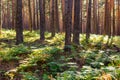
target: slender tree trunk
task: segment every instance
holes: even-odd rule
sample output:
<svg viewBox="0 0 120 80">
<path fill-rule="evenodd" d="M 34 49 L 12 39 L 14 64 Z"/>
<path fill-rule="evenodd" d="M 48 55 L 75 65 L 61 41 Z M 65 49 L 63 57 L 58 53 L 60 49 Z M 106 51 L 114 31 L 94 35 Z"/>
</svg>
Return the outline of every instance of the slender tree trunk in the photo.
<svg viewBox="0 0 120 80">
<path fill-rule="evenodd" d="M 115 36 L 115 22 L 116 24 L 115 20 L 116 16 L 115 18 L 115 5 L 114 1 L 116 0 L 113 0 L 113 25 L 112 32 L 112 36 Z"/>
<path fill-rule="evenodd" d="M 115 34 L 115 5 L 114 1 L 116 0 L 111 0 L 111 3 L 112 7 L 111 8 L 113 12 L 112 13 L 113 17 L 111 29 L 111 38 L 110 47 L 112 45 Z"/>
<path fill-rule="evenodd" d="M 12 28 L 15 29 L 15 0 L 12 0 Z"/>
<path fill-rule="evenodd" d="M 54 0 L 50 0 L 50 8 L 51 6 L 50 11 L 50 21 L 51 33 L 52 33 L 51 37 L 54 37 L 55 35 L 55 27 L 54 23 L 55 25 L 54 21 L 55 23 L 54 14 Z"/>
<path fill-rule="evenodd" d="M 96 33 L 94 34 L 98 33 L 97 28 L 98 30 L 97 26 L 98 28 L 97 22 L 98 24 L 97 19 L 98 21 L 97 16 L 97 0 L 93 0 L 93 27 L 94 31 L 93 29 L 94 32 L 92 33 Z"/>
<path fill-rule="evenodd" d="M 2 1 L 0 0 L 0 36 L 2 33 Z"/>
<path fill-rule="evenodd" d="M 105 23 L 104 30 L 104 34 L 108 34 L 109 36 L 110 33 L 110 29 L 111 25 L 110 21 L 111 23 L 111 18 L 109 17 L 111 17 L 110 4 L 108 0 L 106 0 L 105 3 Z"/>
<path fill-rule="evenodd" d="M 36 28 L 35 19 L 36 21 L 35 17 L 36 19 L 35 14 L 35 0 L 33 0 L 33 27 L 34 31 Z"/>
<path fill-rule="evenodd" d="M 54 24 L 57 32 L 61 31 L 60 30 L 59 21 L 59 17 L 58 4 L 58 0 L 54 0 L 54 22 L 55 20 Z"/>
<path fill-rule="evenodd" d="M 9 5 L 10 1 L 8 0 L 7 1 L 7 14 L 6 12 L 7 16 L 6 20 L 7 22 L 7 29 L 10 29 L 10 9 Z"/>
<path fill-rule="evenodd" d="M 87 18 L 86 31 L 86 41 L 88 44 L 89 41 L 91 29 L 91 8 L 92 0 L 89 0 L 88 7 Z"/>
<path fill-rule="evenodd" d="M 82 15 L 83 10 L 82 9 L 83 5 L 83 1 L 81 0 L 80 1 L 80 33 L 84 32 L 82 30 L 82 26 L 83 22 L 82 24 L 83 20 L 82 21 L 83 18 L 83 13 Z"/>
<path fill-rule="evenodd" d="M 80 29 L 79 25 L 80 27 L 80 0 L 74 0 L 74 22 L 73 35 L 73 43 L 77 45 L 79 45 L 79 39 Z"/>
<path fill-rule="evenodd" d="M 16 0 L 16 44 L 24 43 L 23 42 L 23 32 L 22 19 L 22 0 Z"/>
<path fill-rule="evenodd" d="M 45 31 L 45 0 L 39 0 L 40 12 L 40 40 L 44 41 L 45 37 L 44 35 Z"/>
<path fill-rule="evenodd" d="M 33 27 L 32 23 L 32 19 L 31 6 L 31 2 L 32 1 L 28 0 L 28 4 L 29 12 L 29 28 L 31 32 Z"/>
<path fill-rule="evenodd" d="M 106 0 L 105 5 L 105 29 L 104 27 L 105 31 L 104 32 L 107 36 L 108 34 L 108 39 L 106 45 L 110 44 L 109 43 L 109 42 L 111 35 L 111 0 L 109 1 L 110 0 Z"/>
<path fill-rule="evenodd" d="M 37 18 L 36 23 L 36 27 L 37 25 L 36 29 L 39 29 L 39 14 L 38 9 L 39 11 L 39 4 L 38 6 L 39 0 L 36 0 L 36 20 Z"/>
<path fill-rule="evenodd" d="M 72 7 L 73 3 L 72 2 L 74 1 L 70 0 L 65 0 L 65 15 L 64 13 L 65 21 L 64 19 L 65 23 L 64 21 L 65 25 L 65 46 L 64 50 L 67 52 L 70 52 L 71 50 L 70 45 L 71 47 L 71 35 L 72 21 Z"/>
<path fill-rule="evenodd" d="M 100 17 L 99 4 L 99 0 L 98 1 L 98 5 L 97 9 L 98 7 L 97 15 L 98 13 L 97 20 L 97 24 L 98 28 L 97 26 L 97 31 L 98 33 L 96 34 L 101 34 L 100 31 L 101 33 L 100 22 Z"/>
<path fill-rule="evenodd" d="M 117 16 L 118 14 L 117 18 L 118 16 L 117 25 L 117 35 L 120 35 L 120 1 L 118 0 L 118 12 Z"/>
<path fill-rule="evenodd" d="M 65 24 L 64 26 L 65 22 L 64 24 L 65 20 L 64 22 L 65 18 L 64 19 L 65 11 L 65 0 L 61 0 L 62 10 L 62 24 L 63 22 L 62 26 L 62 30 L 65 31 Z"/>
</svg>

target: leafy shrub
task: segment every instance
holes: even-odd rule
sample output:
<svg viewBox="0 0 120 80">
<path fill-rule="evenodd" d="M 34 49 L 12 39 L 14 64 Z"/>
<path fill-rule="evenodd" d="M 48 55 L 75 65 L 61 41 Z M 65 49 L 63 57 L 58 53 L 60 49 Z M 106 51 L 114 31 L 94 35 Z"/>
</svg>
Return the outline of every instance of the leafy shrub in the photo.
<svg viewBox="0 0 120 80">
<path fill-rule="evenodd" d="M 30 50 L 25 46 L 22 44 L 19 45 L 7 50 L 6 52 L 2 52 L 1 51 L 0 56 L 2 60 L 6 60 L 7 61 L 17 59 L 15 60 L 19 59 L 19 56 L 17 55 L 25 54 L 31 52 L 31 50 Z"/>
<path fill-rule="evenodd" d="M 9 50 L 9 54 L 13 55 L 14 56 L 21 54 L 25 54 L 30 52 L 30 49 L 29 49 L 25 46 L 22 44 L 21 44 L 17 46 L 12 48 Z"/>
<path fill-rule="evenodd" d="M 31 31 L 33 32 L 27 31 L 25 31 L 24 34 L 24 36 L 29 37 L 35 37 L 40 35 L 36 33 L 38 32 L 36 31 Z"/>
<path fill-rule="evenodd" d="M 54 46 L 55 45 L 60 45 L 64 43 L 65 36 L 63 35 L 65 34 L 56 34 L 55 37 L 54 37 L 50 40 L 46 40 L 50 43 L 49 44 Z"/>
<path fill-rule="evenodd" d="M 23 74 L 23 79 L 21 80 L 38 80 L 40 79 L 36 77 L 36 75 L 35 77 L 33 73 L 27 72 L 21 72 L 22 76 Z"/>
</svg>

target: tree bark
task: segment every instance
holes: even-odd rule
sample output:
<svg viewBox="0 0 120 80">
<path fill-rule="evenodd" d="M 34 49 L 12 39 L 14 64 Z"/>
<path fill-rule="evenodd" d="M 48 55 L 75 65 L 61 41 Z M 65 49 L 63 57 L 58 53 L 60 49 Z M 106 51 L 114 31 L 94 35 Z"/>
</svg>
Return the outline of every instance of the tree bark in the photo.
<svg viewBox="0 0 120 80">
<path fill-rule="evenodd" d="M 23 42 L 23 32 L 22 19 L 22 0 L 16 0 L 16 44 L 24 43 Z"/>
<path fill-rule="evenodd" d="M 74 0 L 74 22 L 73 35 L 73 43 L 77 45 L 79 45 L 79 39 L 80 29 L 79 25 L 80 27 L 80 0 Z"/>
<path fill-rule="evenodd" d="M 35 30 L 36 29 L 35 18 L 36 18 L 35 15 L 35 0 L 33 0 L 33 22 L 32 20 L 33 24 L 33 29 Z"/>
<path fill-rule="evenodd" d="M 2 4 L 1 0 L 0 1 L 0 36 L 2 33 Z"/>
<path fill-rule="evenodd" d="M 65 11 L 65 0 L 61 0 L 62 10 L 62 30 L 65 31 L 65 22 L 64 24 L 65 20 L 64 22 L 65 18 L 64 19 Z"/>
<path fill-rule="evenodd" d="M 59 15 L 58 4 L 58 0 L 54 0 L 54 19 L 55 23 L 54 21 L 55 25 L 54 23 L 57 33 L 58 32 L 60 31 L 59 22 Z"/>
<path fill-rule="evenodd" d="M 12 0 L 12 28 L 15 29 L 15 0 Z"/>
<path fill-rule="evenodd" d="M 31 2 L 32 1 L 28 0 L 28 4 L 29 16 L 29 28 L 32 33 L 33 28 L 32 30 L 33 26 L 32 23 L 32 19 L 31 6 Z"/>
<path fill-rule="evenodd" d="M 40 13 L 40 40 L 44 41 L 45 37 L 44 35 L 45 31 L 45 0 L 39 0 L 40 11 L 39 9 Z"/>
<path fill-rule="evenodd" d="M 87 44 L 89 41 L 91 29 L 91 8 L 92 0 L 89 0 L 88 7 L 88 8 L 87 12 L 88 10 L 87 14 L 87 18 L 86 31 L 86 40 Z"/>
<path fill-rule="evenodd" d="M 50 11 L 50 21 L 51 33 L 52 34 L 51 37 L 54 37 L 55 35 L 55 27 L 54 23 L 55 25 L 54 21 L 55 23 L 54 14 L 54 0 L 50 0 L 50 8 L 51 6 Z"/>
<path fill-rule="evenodd" d="M 93 0 L 93 32 L 94 34 L 98 34 L 98 24 L 97 26 L 98 22 L 97 19 L 98 21 L 97 16 L 97 0 Z"/>
<path fill-rule="evenodd" d="M 117 21 L 117 35 L 120 35 L 120 1 L 118 0 L 118 11 L 117 18 L 118 16 Z"/>
<path fill-rule="evenodd" d="M 71 47 L 71 35 L 72 21 L 72 4 L 73 6 L 72 0 L 65 0 L 65 15 L 64 13 L 65 21 L 64 19 L 65 23 L 64 21 L 65 25 L 65 45 L 64 49 L 66 52 L 70 52 L 71 50 L 70 45 Z"/>
</svg>

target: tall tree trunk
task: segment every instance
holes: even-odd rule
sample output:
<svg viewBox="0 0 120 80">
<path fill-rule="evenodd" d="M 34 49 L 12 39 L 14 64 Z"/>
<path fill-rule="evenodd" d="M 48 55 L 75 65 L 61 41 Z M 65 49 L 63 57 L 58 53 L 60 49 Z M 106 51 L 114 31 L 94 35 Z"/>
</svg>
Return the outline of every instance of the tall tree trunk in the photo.
<svg viewBox="0 0 120 80">
<path fill-rule="evenodd" d="M 80 27 L 80 0 L 74 0 L 74 22 L 73 35 L 73 43 L 77 45 L 79 45 L 79 39 L 80 29 L 79 25 Z"/>
<path fill-rule="evenodd" d="M 83 11 L 82 9 L 83 5 L 83 1 L 81 0 L 80 1 L 80 33 L 84 32 L 82 30 L 82 26 L 83 22 L 82 24 L 83 20 L 82 21 L 83 18 L 83 13 L 82 15 Z"/>
<path fill-rule="evenodd" d="M 7 14 L 6 18 L 7 24 L 6 22 L 7 28 L 8 29 L 10 29 L 10 8 L 9 4 L 10 6 L 10 2 L 11 1 L 7 0 L 7 13 L 5 14 Z"/>
<path fill-rule="evenodd" d="M 101 34 L 100 21 L 100 12 L 99 7 L 100 9 L 99 4 L 99 0 L 98 1 L 98 7 L 97 7 L 98 9 L 97 14 L 98 14 L 97 18 L 97 22 L 98 30 L 97 28 L 98 34 Z"/>
<path fill-rule="evenodd" d="M 42 42 L 45 38 L 44 34 L 45 32 L 45 0 L 39 0 L 40 11 L 39 9 L 40 13 L 40 40 L 42 40 Z"/>
<path fill-rule="evenodd" d="M 36 18 L 35 15 L 35 0 L 33 0 L 33 22 L 32 20 L 33 24 L 33 29 L 35 30 L 36 29 L 35 18 Z"/>
<path fill-rule="evenodd" d="M 111 7 L 113 19 L 112 20 L 111 33 L 111 38 L 110 47 L 112 45 L 114 36 L 115 36 L 115 5 L 114 1 L 116 0 L 111 0 Z"/>
<path fill-rule="evenodd" d="M 64 19 L 65 23 L 64 21 L 65 25 L 65 45 L 64 49 L 66 52 L 70 52 L 71 50 L 70 45 L 71 47 L 71 35 L 72 21 L 72 8 L 73 0 L 65 0 L 65 15 L 64 13 L 65 21 Z"/>
<path fill-rule="evenodd" d="M 105 29 L 104 34 L 108 35 L 108 39 L 106 45 L 110 44 L 109 43 L 109 40 L 111 36 L 111 0 L 109 1 L 110 0 L 106 0 L 105 5 L 105 22 L 104 31 Z"/>
<path fill-rule="evenodd" d="M 65 20 L 64 22 L 65 18 L 64 19 L 65 11 L 65 0 L 61 0 L 62 10 L 62 30 L 65 31 L 65 24 L 64 26 L 65 22 L 64 24 Z"/>
<path fill-rule="evenodd" d="M 118 17 L 117 20 L 117 35 L 120 35 L 120 1 L 118 0 L 118 10 L 117 14 L 118 12 L 117 17 Z"/>
<path fill-rule="evenodd" d="M 87 12 L 88 10 L 87 14 L 87 18 L 86 31 L 86 40 L 87 44 L 89 41 L 91 29 L 91 8 L 92 0 L 89 0 L 88 7 L 88 8 Z"/>
<path fill-rule="evenodd" d="M 15 0 L 12 0 L 12 28 L 15 29 Z"/>
<path fill-rule="evenodd" d="M 54 0 L 54 22 L 55 20 L 54 24 L 57 32 L 61 31 L 60 30 L 59 23 L 59 17 L 58 4 L 58 0 Z"/>
<path fill-rule="evenodd" d="M 98 28 L 96 27 L 98 27 L 97 23 L 98 23 L 97 19 L 98 21 L 97 16 L 97 0 L 93 0 L 93 27 L 94 31 L 93 29 L 94 32 L 92 33 L 96 33 L 94 34 L 98 33 Z"/>
<path fill-rule="evenodd" d="M 111 18 L 110 5 L 109 0 L 106 0 L 105 3 L 105 23 L 104 30 L 104 34 L 108 34 L 109 36 L 110 32 L 111 24 L 110 21 L 111 23 L 111 19 L 110 16 Z"/>
<path fill-rule="evenodd" d="M 32 1 L 28 0 L 28 4 L 29 12 L 29 28 L 31 32 L 33 27 L 32 23 L 32 19 L 31 6 L 31 2 Z"/>
<path fill-rule="evenodd" d="M 23 32 L 22 19 L 22 0 L 16 0 L 16 44 L 24 43 L 23 42 Z"/>
<path fill-rule="evenodd" d="M 2 1 L 0 0 L 0 36 L 2 33 Z"/>
<path fill-rule="evenodd" d="M 113 25 L 112 32 L 112 36 L 116 35 L 115 34 L 115 23 L 116 25 L 115 18 L 116 18 L 115 15 L 115 5 L 114 1 L 116 0 L 113 0 Z"/>
<path fill-rule="evenodd" d="M 39 29 L 39 14 L 38 9 L 39 11 L 39 4 L 38 6 L 39 0 L 36 0 L 36 27 L 37 25 L 36 29 Z"/>
<path fill-rule="evenodd" d="M 50 21 L 51 33 L 52 33 L 51 37 L 54 37 L 55 35 L 55 27 L 54 23 L 55 25 L 54 21 L 55 23 L 54 16 L 54 0 L 50 0 L 50 8 L 51 6 L 50 11 Z"/>
</svg>

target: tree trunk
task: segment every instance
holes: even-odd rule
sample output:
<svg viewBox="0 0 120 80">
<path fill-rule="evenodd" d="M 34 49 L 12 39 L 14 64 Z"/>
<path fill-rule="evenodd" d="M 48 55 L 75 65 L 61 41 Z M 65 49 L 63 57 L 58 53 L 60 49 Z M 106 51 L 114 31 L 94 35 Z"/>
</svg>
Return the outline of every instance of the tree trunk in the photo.
<svg viewBox="0 0 120 80">
<path fill-rule="evenodd" d="M 77 45 L 79 45 L 79 39 L 80 29 L 79 25 L 80 27 L 80 0 L 74 0 L 74 22 L 73 35 L 73 43 Z"/>
<path fill-rule="evenodd" d="M 118 12 L 117 16 L 118 14 L 117 18 L 118 16 L 117 21 L 117 35 L 120 35 L 120 1 L 118 0 Z"/>
<path fill-rule="evenodd" d="M 87 18 L 86 31 L 86 40 L 87 44 L 89 41 L 91 29 L 91 8 L 92 0 L 89 0 L 88 7 L 88 8 L 87 12 L 88 10 L 87 14 Z"/>
<path fill-rule="evenodd" d="M 55 20 L 54 24 L 57 32 L 61 31 L 60 30 L 59 21 L 59 17 L 58 4 L 58 0 L 54 0 L 54 22 Z"/>
<path fill-rule="evenodd" d="M 15 29 L 15 0 L 12 0 L 12 28 Z"/>
<path fill-rule="evenodd" d="M 55 25 L 54 21 L 55 23 L 54 16 L 54 0 L 50 0 L 50 8 L 51 6 L 50 11 L 50 21 L 51 33 L 52 34 L 51 37 L 54 37 L 55 35 L 55 27 L 54 23 Z"/>
<path fill-rule="evenodd" d="M 94 34 L 98 34 L 98 28 L 96 27 L 98 27 L 97 23 L 98 23 L 97 19 L 98 21 L 97 16 L 97 0 L 93 0 L 93 32 Z"/>
<path fill-rule="evenodd" d="M 64 19 L 65 11 L 65 0 L 61 0 L 62 10 L 62 30 L 65 31 L 65 24 L 64 26 L 65 22 L 64 24 L 65 20 L 64 22 L 65 18 Z"/>
<path fill-rule="evenodd" d="M 116 24 L 115 17 L 116 19 L 115 14 L 115 5 L 114 1 L 116 0 L 113 0 L 113 25 L 112 32 L 112 36 L 115 36 L 115 22 Z"/>
<path fill-rule="evenodd" d="M 40 40 L 44 41 L 45 37 L 44 35 L 45 31 L 45 0 L 39 0 L 40 11 L 39 9 L 40 13 Z"/>
<path fill-rule="evenodd" d="M 0 1 L 0 36 L 2 33 L 2 4 L 1 0 Z"/>
<path fill-rule="evenodd" d="M 83 10 L 82 9 L 83 5 L 83 1 L 81 0 L 80 1 L 80 33 L 84 32 L 82 30 L 82 25 L 83 19 L 82 21 L 83 17 L 83 13 L 82 15 Z"/>
<path fill-rule="evenodd" d="M 6 15 L 7 13 L 6 17 L 7 15 L 6 20 L 7 24 L 6 22 L 7 29 L 10 29 L 11 28 L 10 23 L 10 2 L 11 1 L 7 0 L 7 11 Z"/>
<path fill-rule="evenodd" d="M 110 28 L 111 30 L 111 14 L 110 5 L 110 1 L 108 0 L 106 0 L 105 5 L 105 23 L 104 30 L 104 34 L 110 35 L 110 30 L 111 32 Z"/>
<path fill-rule="evenodd" d="M 17 0 L 16 3 L 16 44 L 24 43 L 23 42 L 23 32 L 22 19 L 22 0 Z"/>
<path fill-rule="evenodd" d="M 33 24 L 32 26 L 32 19 L 31 6 L 31 2 L 32 1 L 28 0 L 28 4 L 29 14 L 29 28 L 32 33 Z"/>
<path fill-rule="evenodd" d="M 64 13 L 65 21 L 64 19 L 65 23 L 64 21 L 65 25 L 65 45 L 64 49 L 66 52 L 70 52 L 71 50 L 70 45 L 71 47 L 71 35 L 72 21 L 72 3 L 73 5 L 72 0 L 65 0 L 65 15 Z"/>
<path fill-rule="evenodd" d="M 38 6 L 39 0 L 36 0 L 36 27 L 37 25 L 36 29 L 39 29 L 39 14 L 38 9 L 39 11 L 39 4 Z"/>
<path fill-rule="evenodd" d="M 32 20 L 33 24 L 33 29 L 35 30 L 36 29 L 35 18 L 36 18 L 35 15 L 35 0 L 33 0 L 33 22 Z"/>
</svg>

